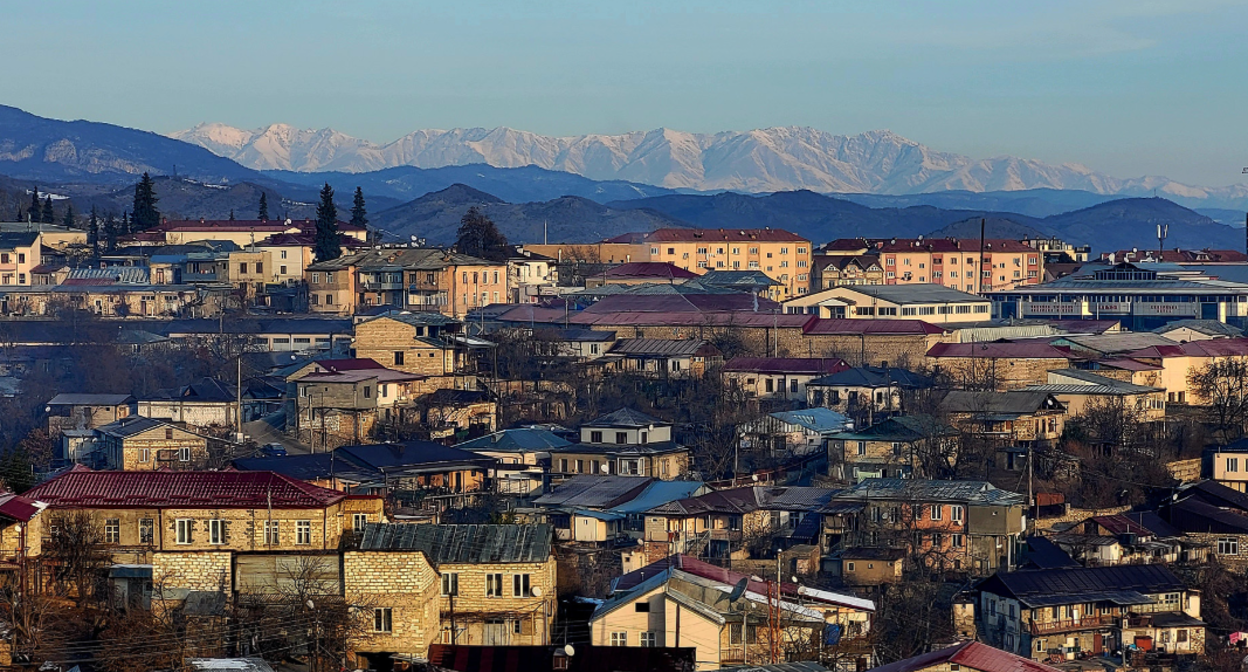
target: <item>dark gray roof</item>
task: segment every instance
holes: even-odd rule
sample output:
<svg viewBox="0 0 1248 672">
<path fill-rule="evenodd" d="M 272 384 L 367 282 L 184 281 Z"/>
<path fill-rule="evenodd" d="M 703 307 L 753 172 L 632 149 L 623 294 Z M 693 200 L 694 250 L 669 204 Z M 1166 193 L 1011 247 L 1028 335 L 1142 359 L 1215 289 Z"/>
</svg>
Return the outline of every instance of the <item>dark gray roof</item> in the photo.
<svg viewBox="0 0 1248 672">
<path fill-rule="evenodd" d="M 547 524 L 517 525 L 495 525 L 477 524 L 455 525 L 411 524 L 368 524 L 360 548 L 367 551 L 422 551 L 433 565 L 454 564 L 517 563 L 546 562 L 551 556 L 552 528 Z"/>
<path fill-rule="evenodd" d="M 158 427 L 165 426 L 169 424 L 162 421 L 138 415 L 132 415 L 109 424 L 96 428 L 101 433 L 121 437 L 128 437 Z"/>
<path fill-rule="evenodd" d="M 112 406 L 125 405 L 135 400 L 132 396 L 127 394 L 102 394 L 80 393 L 59 393 L 47 403 L 52 406 L 61 405 L 77 406 L 81 405 L 100 406 Z"/>
<path fill-rule="evenodd" d="M 517 428 L 497 432 L 454 445 L 458 449 L 467 451 L 524 452 L 547 451 L 568 446 L 572 443 L 547 430 L 540 428 Z"/>
<path fill-rule="evenodd" d="M 14 249 L 18 247 L 27 247 L 33 244 L 35 240 L 40 234 L 36 231 L 30 232 L 6 232 L 0 233 L 0 249 Z"/>
<path fill-rule="evenodd" d="M 1048 392 L 1056 394 L 1089 394 L 1122 396 L 1127 395 L 1146 394 L 1152 392 L 1162 392 L 1161 388 L 1140 385 L 1099 375 L 1090 371 L 1078 369 L 1064 369 L 1049 372 L 1050 383 L 1026 386 L 1022 391 L 1041 392 Z"/>
<path fill-rule="evenodd" d="M 960 433 L 954 428 L 938 422 L 933 416 L 918 414 L 914 415 L 893 417 L 858 431 L 841 432 L 829 438 L 844 440 L 887 441 L 910 442 L 940 436 L 956 436 Z"/>
<path fill-rule="evenodd" d="M 1241 337 L 1245 333 L 1240 329 L 1216 320 L 1185 319 L 1173 321 L 1155 329 L 1153 333 L 1165 334 L 1178 329 L 1187 328 L 1209 336 Z"/>
<path fill-rule="evenodd" d="M 342 446 L 334 450 L 335 455 L 361 468 L 388 472 L 392 474 L 430 468 L 444 468 L 449 465 L 467 465 L 480 467 L 493 464 L 493 459 L 471 452 L 423 440 L 412 440 L 403 442 L 393 443 Z"/>
<path fill-rule="evenodd" d="M 610 350 L 610 354 L 617 354 L 641 356 L 692 356 L 696 354 L 702 349 L 709 346 L 707 341 L 695 339 L 685 340 L 677 340 L 654 338 L 618 339 Z"/>
<path fill-rule="evenodd" d="M 365 321 L 370 321 L 378 319 L 390 319 L 414 326 L 441 326 L 449 324 L 457 324 L 459 321 L 451 317 L 446 316 L 436 312 L 400 312 L 398 313 L 391 313 L 374 317 Z"/>
<path fill-rule="evenodd" d="M 583 423 L 587 427 L 606 427 L 610 428 L 617 427 L 643 428 L 653 425 L 664 425 L 671 424 L 664 421 L 636 410 L 625 407 Z"/>
<path fill-rule="evenodd" d="M 1001 414 L 1027 415 L 1044 410 L 1060 410 L 1064 407 L 1049 392 L 1018 390 L 999 392 L 955 390 L 948 392 L 939 405 L 940 411 L 952 413 Z"/>
<path fill-rule="evenodd" d="M 772 286 L 777 286 L 781 284 L 761 271 L 755 270 L 734 271 L 730 270 L 710 270 L 698 278 L 699 282 L 704 285 L 710 286 L 749 290 L 766 288 Z"/>
<path fill-rule="evenodd" d="M 883 387 L 892 386 L 915 389 L 931 387 L 932 379 L 898 367 L 878 367 L 866 366 L 852 368 L 811 380 L 807 385 L 812 386 L 849 387 Z"/>
<path fill-rule="evenodd" d="M 1024 570 L 1012 572 L 999 572 L 980 584 L 980 590 L 1013 597 L 1029 607 L 1053 606 L 1067 603 L 1108 602 L 1122 605 L 1145 604 L 1153 602 L 1144 595 L 1186 590 L 1184 583 L 1165 566 L 1153 564 L 1081 568 L 1063 568 L 1040 570 Z"/>
<path fill-rule="evenodd" d="M 1000 489 L 989 482 L 964 480 L 960 481 L 887 478 L 867 479 L 835 496 L 834 500 L 848 501 L 874 499 L 884 500 L 902 498 L 927 501 L 963 502 L 973 504 L 1000 504 L 1004 505 L 1023 504 L 1026 500 L 1024 495 Z"/>
<path fill-rule="evenodd" d="M 541 506 L 598 508 L 604 509 L 616 507 L 639 497 L 654 479 L 648 477 L 609 475 L 578 475 L 555 487 L 553 491 L 537 498 L 534 502 Z"/>
</svg>

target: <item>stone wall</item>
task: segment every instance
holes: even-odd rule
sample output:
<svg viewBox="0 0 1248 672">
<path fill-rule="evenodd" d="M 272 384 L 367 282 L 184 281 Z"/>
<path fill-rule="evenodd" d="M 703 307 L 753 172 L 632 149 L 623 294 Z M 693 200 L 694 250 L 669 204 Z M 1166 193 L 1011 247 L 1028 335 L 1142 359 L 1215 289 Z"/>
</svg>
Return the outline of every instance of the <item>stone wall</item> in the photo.
<svg viewBox="0 0 1248 672">
<path fill-rule="evenodd" d="M 556 586 L 557 574 L 556 559 L 552 556 L 544 563 L 443 564 L 438 568 L 441 575 L 453 573 L 458 574 L 458 593 L 453 602 L 457 628 L 456 643 L 462 645 L 478 645 L 483 643 L 482 622 L 487 618 L 501 618 L 510 621 L 519 620 L 521 632 L 510 634 L 510 643 L 514 645 L 542 645 L 550 642 L 550 625 L 556 610 Z M 487 575 L 502 574 L 502 596 L 487 596 Z M 530 594 L 517 597 L 514 593 L 514 575 L 529 575 Z M 450 627 L 452 599 L 444 595 L 440 600 L 443 627 Z M 541 596 L 533 596 L 532 588 L 540 589 Z"/>
<path fill-rule="evenodd" d="M 356 644 L 356 651 L 401 653 L 425 657 L 439 630 L 438 597 L 439 584 L 437 573 L 420 551 L 352 551 L 343 554 L 343 574 L 344 596 L 350 603 L 360 605 L 363 611 L 362 618 L 368 619 L 367 632 Z M 390 609 L 391 632 L 375 631 L 376 611 L 380 609 Z"/>
<path fill-rule="evenodd" d="M 154 590 L 185 589 L 200 591 L 228 591 L 231 586 L 231 567 L 232 553 L 228 551 L 205 551 L 203 552 L 154 553 L 152 557 Z"/>
</svg>

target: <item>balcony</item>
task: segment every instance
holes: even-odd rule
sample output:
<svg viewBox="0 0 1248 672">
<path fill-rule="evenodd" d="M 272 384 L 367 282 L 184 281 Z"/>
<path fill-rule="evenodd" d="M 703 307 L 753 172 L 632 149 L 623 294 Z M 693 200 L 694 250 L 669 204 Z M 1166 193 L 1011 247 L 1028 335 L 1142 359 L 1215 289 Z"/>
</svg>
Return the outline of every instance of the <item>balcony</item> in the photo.
<svg viewBox="0 0 1248 672">
<path fill-rule="evenodd" d="M 1046 622 L 1031 622 L 1029 628 L 1032 635 L 1047 635 L 1111 627 L 1117 627 L 1119 619 L 1115 616 L 1102 615 L 1082 617 L 1078 619 L 1069 619 Z"/>
</svg>

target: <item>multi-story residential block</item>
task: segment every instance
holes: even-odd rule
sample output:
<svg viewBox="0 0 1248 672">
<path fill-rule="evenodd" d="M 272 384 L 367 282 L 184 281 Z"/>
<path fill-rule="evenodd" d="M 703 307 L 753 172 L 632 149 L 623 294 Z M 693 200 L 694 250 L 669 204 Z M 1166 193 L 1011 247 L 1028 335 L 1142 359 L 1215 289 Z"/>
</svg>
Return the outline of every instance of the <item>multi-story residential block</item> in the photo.
<svg viewBox="0 0 1248 672">
<path fill-rule="evenodd" d="M 854 255 L 818 253 L 812 258 L 813 271 L 811 293 L 839 286 L 877 285 L 885 285 L 885 274 L 878 255 L 859 254 Z"/>
<path fill-rule="evenodd" d="M 647 261 L 671 263 L 684 269 L 700 273 L 710 270 L 760 270 L 778 282 L 779 286 L 770 289 L 772 299 L 781 300 L 808 293 L 810 287 L 812 270 L 810 241 L 784 230 L 767 228 L 742 230 L 734 229 L 660 229 L 643 235 L 640 242 Z"/>
<path fill-rule="evenodd" d="M 1025 531 L 1027 502 L 1025 496 L 997 488 L 988 482 L 881 478 L 867 479 L 848 489 L 837 493 L 822 507 L 825 550 L 832 553 L 834 574 L 853 571 L 837 552 L 866 548 L 894 549 L 901 551 L 909 569 L 918 566 L 985 576 L 1002 569 L 1011 569 L 1017 565 L 1017 547 Z"/>
<path fill-rule="evenodd" d="M 528 250 L 523 246 L 516 246 L 507 259 L 508 279 L 507 283 L 508 293 L 507 303 L 536 303 L 545 290 L 550 290 L 558 284 L 558 275 L 557 260 L 547 256 Z"/>
<path fill-rule="evenodd" d="M 1191 657 L 1204 652 L 1205 624 L 1201 619 L 1200 592 L 1190 589 L 1165 566 L 1153 564 L 999 572 L 976 586 L 976 615 L 979 637 L 992 646 L 1036 660 L 1067 660 L 1079 655 L 1106 656 L 1135 647 L 1143 658 L 1145 652 Z M 1145 661 L 1128 660 L 1132 667 Z"/>
<path fill-rule="evenodd" d="M 405 310 L 439 312 L 450 317 L 463 318 L 471 309 L 509 301 L 507 264 L 433 248 L 385 248 L 346 254 L 336 259 L 312 263 L 304 271 L 308 280 L 310 309 L 315 313 L 353 314 L 366 306 L 389 306 Z"/>
<path fill-rule="evenodd" d="M 550 449 L 552 479 L 561 480 L 577 474 L 613 474 L 629 476 L 646 476 L 669 480 L 678 479 L 688 471 L 690 466 L 690 450 L 672 439 L 672 424 L 631 409 L 623 408 L 585 423 L 580 430 L 580 443 Z"/>
<path fill-rule="evenodd" d="M 1004 239 L 983 240 L 982 257 L 978 262 L 982 242 L 977 239 L 920 239 L 851 239 L 835 241 L 824 247 L 824 255 L 849 256 L 871 255 L 877 257 L 883 270 L 883 284 L 914 284 L 935 283 L 952 289 L 979 294 L 994 290 L 1012 289 L 1019 286 L 1039 284 L 1044 278 L 1044 255 L 1026 242 Z"/>
</svg>

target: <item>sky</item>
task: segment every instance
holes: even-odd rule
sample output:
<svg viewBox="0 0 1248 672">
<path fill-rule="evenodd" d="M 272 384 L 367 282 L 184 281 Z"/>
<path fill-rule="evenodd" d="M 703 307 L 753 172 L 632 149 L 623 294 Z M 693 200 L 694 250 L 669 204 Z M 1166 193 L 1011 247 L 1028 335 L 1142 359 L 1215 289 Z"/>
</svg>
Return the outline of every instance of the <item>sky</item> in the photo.
<svg viewBox="0 0 1248 672">
<path fill-rule="evenodd" d="M 1163 175 L 1190 184 L 1217 186 L 1246 181 L 1240 169 L 1248 165 L 1248 39 L 1248 0 L 924 0 L 814 1 L 660 0 L 359 1 L 43 0 L 0 7 L 6 30 L 0 101 L 48 117 L 102 121 L 168 134 L 210 120 L 250 129 L 280 122 L 307 128 L 329 128 L 383 143 L 420 128 L 507 126 L 556 136 L 665 128 L 702 132 L 796 125 L 845 134 L 885 128 L 934 148 L 981 158 L 1010 155 L 1056 163 L 1079 163 L 1115 176 Z"/>
</svg>

